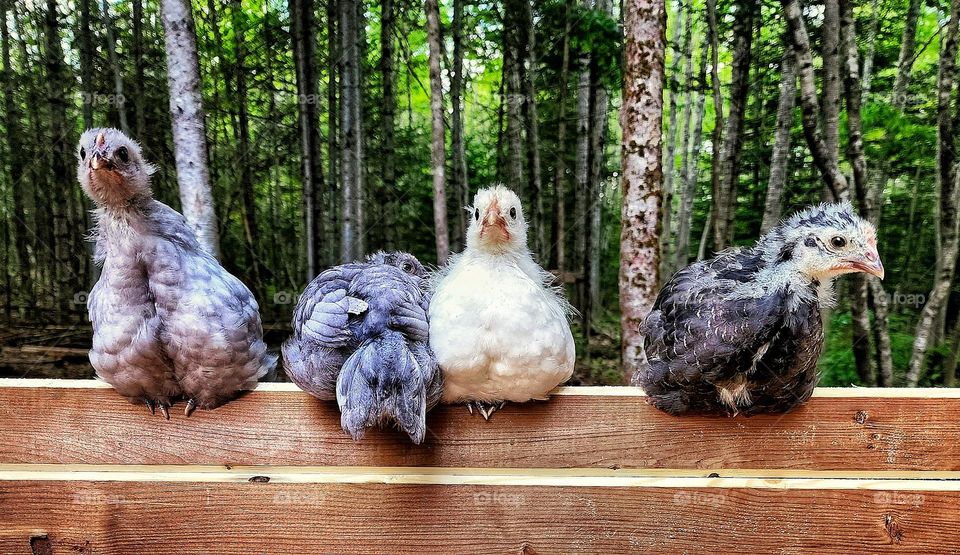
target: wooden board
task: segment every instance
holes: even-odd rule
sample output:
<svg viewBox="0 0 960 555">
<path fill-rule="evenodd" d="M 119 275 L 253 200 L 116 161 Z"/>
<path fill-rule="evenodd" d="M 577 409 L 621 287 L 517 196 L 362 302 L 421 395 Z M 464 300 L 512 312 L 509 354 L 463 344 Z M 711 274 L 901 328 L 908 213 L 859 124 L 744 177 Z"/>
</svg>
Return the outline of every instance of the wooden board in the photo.
<svg viewBox="0 0 960 555">
<path fill-rule="evenodd" d="M 441 406 L 429 415 L 425 445 L 413 446 L 404 435 L 393 431 L 373 431 L 356 444 L 341 431 L 336 403 L 319 401 L 288 384 L 268 384 L 215 411 L 196 411 L 189 419 L 182 415 L 182 404 L 174 408 L 170 422 L 124 400 L 103 383 L 91 381 L 0 380 L 0 463 L 277 465 L 544 468 L 786 469 L 881 471 L 960 471 L 960 392 L 953 390 L 913 390 L 823 389 L 807 404 L 789 415 L 747 418 L 670 417 L 647 405 L 641 391 L 634 388 L 561 388 L 550 401 L 507 406 L 488 422 L 458 406 Z"/>
<path fill-rule="evenodd" d="M 579 476 L 572 472 L 536 475 L 496 473 L 460 475 L 413 469 L 314 471 L 299 469 L 209 469 L 177 482 L 183 469 L 161 467 L 120 471 L 97 469 L 26 469 L 0 474 L 0 552 L 9 553 L 191 553 L 381 552 L 386 553 L 710 553 L 950 553 L 960 549 L 960 481 L 904 480 L 697 478 L 606 474 Z"/>
</svg>

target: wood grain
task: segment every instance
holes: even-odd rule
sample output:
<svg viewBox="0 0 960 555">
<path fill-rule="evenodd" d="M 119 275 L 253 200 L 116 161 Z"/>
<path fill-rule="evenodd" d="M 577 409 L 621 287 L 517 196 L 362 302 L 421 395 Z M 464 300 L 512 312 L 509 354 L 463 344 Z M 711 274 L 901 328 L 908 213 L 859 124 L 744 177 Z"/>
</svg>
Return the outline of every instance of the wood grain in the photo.
<svg viewBox="0 0 960 555">
<path fill-rule="evenodd" d="M 49 542 L 53 553 L 297 553 L 301 552 L 462 553 L 616 553 L 639 552 L 674 553 L 946 553 L 960 550 L 960 493 L 951 491 L 907 491 L 840 489 L 790 489 L 724 487 L 518 486 L 463 484 L 229 482 L 0 481 L 0 553 L 31 553 L 30 542 Z"/>
<path fill-rule="evenodd" d="M 960 471 L 960 399 L 931 397 L 901 398 L 847 396 L 818 396 L 790 415 L 747 418 L 670 417 L 650 407 L 633 389 L 566 388 L 568 393 L 554 396 L 550 401 L 507 406 L 488 422 L 458 406 L 442 406 L 429 414 L 426 443 L 417 447 L 396 431 L 373 431 L 355 444 L 339 427 L 339 414 L 334 403 L 320 401 L 288 387 L 255 391 L 214 411 L 197 411 L 187 419 L 178 405 L 167 421 L 125 401 L 109 388 L 72 383 L 69 387 L 0 387 L 0 463 L 169 464 L 489 467 L 512 468 L 603 468 L 897 470 Z"/>
</svg>

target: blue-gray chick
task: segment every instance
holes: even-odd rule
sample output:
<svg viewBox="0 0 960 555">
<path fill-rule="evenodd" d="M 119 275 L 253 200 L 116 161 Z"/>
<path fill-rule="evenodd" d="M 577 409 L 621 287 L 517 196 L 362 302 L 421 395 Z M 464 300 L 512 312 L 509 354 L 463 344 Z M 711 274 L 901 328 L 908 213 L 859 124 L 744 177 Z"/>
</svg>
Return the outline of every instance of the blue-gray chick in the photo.
<svg viewBox="0 0 960 555">
<path fill-rule="evenodd" d="M 378 252 L 363 262 L 344 264 L 324 271 L 310 283 L 300 298 L 293 317 L 293 335 L 283 346 L 284 367 L 290 379 L 302 389 L 321 399 L 337 399 L 341 412 L 341 426 L 356 440 L 361 439 L 367 427 L 393 422 L 418 444 L 424 439 L 426 412 L 439 401 L 442 390 L 442 376 L 428 342 L 428 320 L 429 292 L 425 269 L 411 254 Z"/>
<path fill-rule="evenodd" d="M 241 391 L 255 388 L 259 379 L 275 368 L 277 356 L 267 353 L 257 304 L 251 292 L 202 248 L 182 215 L 152 198 L 149 180 L 154 168 L 143 158 L 138 144 L 116 129 L 90 129 L 82 135 L 78 151 L 78 179 L 85 193 L 96 203 L 95 260 L 102 265 L 101 277 L 89 295 L 88 309 L 94 333 L 90 361 L 99 376 L 132 402 L 145 403 L 152 412 L 158 407 L 169 419 L 168 408 L 181 396 L 187 399 L 185 412 L 188 416 L 194 408 L 212 409 L 235 397 Z"/>
</svg>

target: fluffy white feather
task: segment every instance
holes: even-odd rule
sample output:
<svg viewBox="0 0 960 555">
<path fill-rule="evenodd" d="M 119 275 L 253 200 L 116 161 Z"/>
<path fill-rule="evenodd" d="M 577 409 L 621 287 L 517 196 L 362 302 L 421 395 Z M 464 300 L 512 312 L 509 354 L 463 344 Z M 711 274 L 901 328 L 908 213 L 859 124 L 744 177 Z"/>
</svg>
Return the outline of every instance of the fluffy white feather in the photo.
<svg viewBox="0 0 960 555">
<path fill-rule="evenodd" d="M 571 377 L 574 368 L 575 346 L 567 320 L 570 308 L 558 290 L 550 286 L 550 275 L 535 262 L 526 245 L 526 226 L 518 197 L 509 189 L 499 186 L 478 192 L 471 210 L 471 224 L 467 234 L 467 247 L 463 253 L 452 258 L 448 266 L 437 275 L 430 307 L 430 342 L 445 377 L 444 402 L 482 401 L 486 402 L 509 401 L 519 402 L 546 398 L 548 392 Z"/>
</svg>

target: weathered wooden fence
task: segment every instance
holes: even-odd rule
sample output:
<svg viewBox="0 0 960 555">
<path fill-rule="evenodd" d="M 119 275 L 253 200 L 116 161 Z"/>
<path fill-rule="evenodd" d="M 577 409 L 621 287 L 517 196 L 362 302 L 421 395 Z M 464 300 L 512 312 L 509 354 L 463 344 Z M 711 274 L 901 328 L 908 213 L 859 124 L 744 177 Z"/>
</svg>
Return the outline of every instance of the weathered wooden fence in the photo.
<svg viewBox="0 0 960 555">
<path fill-rule="evenodd" d="M 960 390 L 820 389 L 806 406 L 787 416 L 724 419 L 668 417 L 649 406 L 639 389 L 620 387 L 560 388 L 549 402 L 508 406 L 487 422 L 459 407 L 441 407 L 429 414 L 426 444 L 415 447 L 398 431 L 373 432 L 356 444 L 341 432 L 336 404 L 318 401 L 287 384 L 268 384 L 213 412 L 197 411 L 187 419 L 178 406 L 169 422 L 123 400 L 105 385 L 91 381 L 0 380 L 0 553 L 298 553 L 302 552 L 575 553 L 676 552 L 699 553 L 943 553 L 960 551 Z"/>
</svg>

